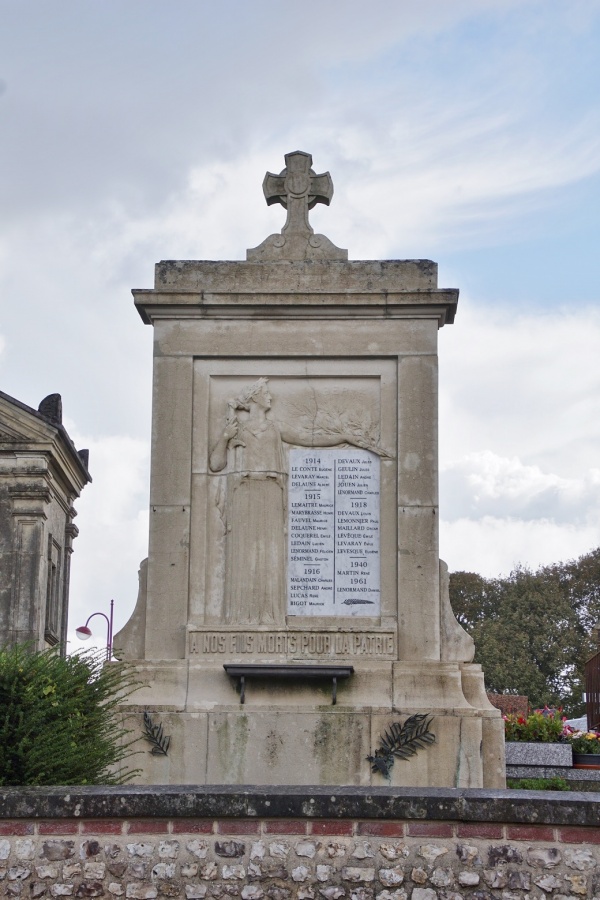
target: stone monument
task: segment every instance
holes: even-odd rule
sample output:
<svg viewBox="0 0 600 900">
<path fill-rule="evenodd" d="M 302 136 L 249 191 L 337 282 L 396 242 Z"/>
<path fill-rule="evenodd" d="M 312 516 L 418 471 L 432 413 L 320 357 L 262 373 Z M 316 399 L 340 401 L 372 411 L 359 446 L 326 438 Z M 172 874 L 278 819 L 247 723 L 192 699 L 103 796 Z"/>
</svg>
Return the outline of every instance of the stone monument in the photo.
<svg viewBox="0 0 600 900">
<path fill-rule="evenodd" d="M 365 784 L 431 785 L 475 787 L 504 785 L 503 729 L 499 713 L 487 701 L 480 667 L 472 663 L 474 646 L 451 612 L 446 568 L 438 555 L 437 380 L 437 331 L 453 321 L 459 292 L 437 288 L 437 266 L 428 260 L 348 261 L 347 253 L 311 227 L 308 212 L 317 203 L 330 204 L 334 189 L 329 173 L 315 175 L 309 153 L 287 153 L 283 172 L 264 176 L 266 203 L 279 203 L 288 211 L 284 228 L 247 253 L 247 261 L 168 261 L 157 264 L 154 290 L 134 290 L 136 306 L 155 334 L 149 556 L 140 571 L 140 591 L 135 612 L 113 643 L 135 665 L 145 685 L 132 699 L 131 715 L 144 718 L 148 745 L 143 764 L 146 783 Z M 410 751 L 392 756 L 395 737 Z"/>
<path fill-rule="evenodd" d="M 79 532 L 73 520 L 77 514 L 73 505 L 90 479 L 88 468 L 88 450 L 76 450 L 62 422 L 62 402 L 60 394 L 51 394 L 43 399 L 36 410 L 0 391 L 0 647 L 20 643 L 28 643 L 37 651 L 59 644 L 63 655 L 66 651 L 70 572 L 73 542 Z"/>
</svg>

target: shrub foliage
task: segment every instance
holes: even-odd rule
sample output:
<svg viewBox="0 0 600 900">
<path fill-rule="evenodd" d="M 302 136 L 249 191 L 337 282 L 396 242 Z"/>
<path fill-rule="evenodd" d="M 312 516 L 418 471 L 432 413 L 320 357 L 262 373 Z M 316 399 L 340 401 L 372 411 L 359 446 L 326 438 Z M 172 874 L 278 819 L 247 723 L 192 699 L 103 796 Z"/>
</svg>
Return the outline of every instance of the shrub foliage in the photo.
<svg viewBox="0 0 600 900">
<path fill-rule="evenodd" d="M 131 740 L 118 709 L 119 703 L 136 688 L 132 674 L 120 663 L 104 664 L 103 655 L 90 651 L 62 658 L 55 649 L 35 653 L 25 646 L 0 649 L 0 785 L 55 785 L 122 784 L 137 773 L 125 765 L 125 760 L 132 755 Z"/>
</svg>

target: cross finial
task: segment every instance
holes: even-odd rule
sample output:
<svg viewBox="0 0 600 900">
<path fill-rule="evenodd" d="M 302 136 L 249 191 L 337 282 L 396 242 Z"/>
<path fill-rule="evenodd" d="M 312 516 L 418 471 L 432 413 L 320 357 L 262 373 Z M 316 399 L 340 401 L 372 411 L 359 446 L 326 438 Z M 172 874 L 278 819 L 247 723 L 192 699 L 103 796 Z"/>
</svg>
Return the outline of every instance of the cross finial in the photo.
<svg viewBox="0 0 600 900">
<path fill-rule="evenodd" d="M 329 171 L 317 176 L 312 168 L 312 155 L 301 151 L 295 151 L 285 155 L 286 166 L 278 176 L 267 171 L 263 183 L 263 190 L 268 206 L 279 202 L 287 211 L 287 219 L 281 233 L 300 233 L 308 236 L 314 231 L 309 222 L 308 211 L 318 203 L 329 205 L 333 194 L 333 184 Z"/>
<path fill-rule="evenodd" d="M 333 193 L 333 184 L 329 172 L 317 175 L 312 168 L 312 155 L 301 151 L 295 151 L 285 155 L 286 166 L 278 176 L 267 171 L 263 183 L 263 190 L 268 206 L 279 202 L 287 211 L 287 218 L 281 233 L 271 235 L 257 247 L 247 251 L 247 260 L 260 260 L 347 259 L 347 251 L 337 247 L 324 235 L 316 235 L 309 221 L 308 213 L 318 202 L 329 206 Z"/>
</svg>

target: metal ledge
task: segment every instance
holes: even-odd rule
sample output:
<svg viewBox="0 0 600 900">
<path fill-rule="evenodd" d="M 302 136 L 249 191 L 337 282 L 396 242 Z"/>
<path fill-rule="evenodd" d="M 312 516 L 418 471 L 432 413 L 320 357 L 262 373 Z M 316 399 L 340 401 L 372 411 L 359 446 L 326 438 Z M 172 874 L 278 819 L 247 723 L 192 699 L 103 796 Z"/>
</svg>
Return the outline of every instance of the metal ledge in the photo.
<svg viewBox="0 0 600 900">
<path fill-rule="evenodd" d="M 245 677 L 252 677 L 276 679 L 332 679 L 332 705 L 336 705 L 337 699 L 337 678 L 346 679 L 354 673 L 354 666 L 333 666 L 293 664 L 224 664 L 223 667 L 229 676 L 239 679 L 240 699 L 241 704 L 245 704 Z"/>
</svg>

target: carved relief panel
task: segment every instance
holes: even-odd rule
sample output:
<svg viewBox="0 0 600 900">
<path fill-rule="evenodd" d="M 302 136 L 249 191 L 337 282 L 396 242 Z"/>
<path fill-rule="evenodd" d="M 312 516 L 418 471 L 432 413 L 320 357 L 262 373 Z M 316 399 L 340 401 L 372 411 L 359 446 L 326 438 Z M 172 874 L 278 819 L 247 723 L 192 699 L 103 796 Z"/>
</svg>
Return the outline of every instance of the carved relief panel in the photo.
<svg viewBox="0 0 600 900">
<path fill-rule="evenodd" d="M 190 622 L 200 625 L 278 629 L 318 619 L 369 617 L 371 621 L 395 615 L 395 597 L 389 596 L 395 573 L 395 518 L 396 376 L 394 363 L 383 360 L 274 360 L 250 361 L 195 360 L 190 596 Z M 388 571 L 381 572 L 382 545 L 392 549 L 385 556 Z"/>
</svg>

